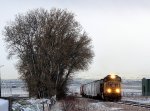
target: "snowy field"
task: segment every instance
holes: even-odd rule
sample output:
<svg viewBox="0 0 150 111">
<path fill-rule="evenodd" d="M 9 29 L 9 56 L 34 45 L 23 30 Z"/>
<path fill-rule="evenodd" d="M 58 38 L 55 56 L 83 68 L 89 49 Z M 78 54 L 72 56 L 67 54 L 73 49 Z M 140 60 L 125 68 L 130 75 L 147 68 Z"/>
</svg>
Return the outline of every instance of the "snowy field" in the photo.
<svg viewBox="0 0 150 111">
<path fill-rule="evenodd" d="M 2 97 L 7 97 L 11 96 L 18 97 L 28 97 L 29 95 L 28 91 L 24 88 L 18 87 L 16 88 L 2 88 L 1 93 L 2 93 Z"/>
<path fill-rule="evenodd" d="M 29 95 L 28 96 L 28 91 L 27 91 L 25 83 L 23 81 L 16 79 L 17 80 L 14 79 L 12 80 L 2 80 L 1 93 L 2 97 L 7 97 L 11 96 L 20 97 L 28 97 Z"/>
</svg>

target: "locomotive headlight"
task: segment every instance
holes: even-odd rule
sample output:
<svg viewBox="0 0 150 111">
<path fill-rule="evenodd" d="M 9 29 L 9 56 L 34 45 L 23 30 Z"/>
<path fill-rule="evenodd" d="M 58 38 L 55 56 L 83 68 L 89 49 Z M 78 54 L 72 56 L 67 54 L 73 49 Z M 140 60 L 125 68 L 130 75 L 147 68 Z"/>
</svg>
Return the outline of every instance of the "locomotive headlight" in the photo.
<svg viewBox="0 0 150 111">
<path fill-rule="evenodd" d="M 107 90 L 108 93 L 111 93 L 112 91 L 109 87 Z"/>
<path fill-rule="evenodd" d="M 116 90 L 116 93 L 120 93 L 120 89 L 118 87 Z"/>
<path fill-rule="evenodd" d="M 115 79 L 116 77 L 116 76 L 112 74 L 111 76 L 110 74 L 111 79 Z"/>
</svg>

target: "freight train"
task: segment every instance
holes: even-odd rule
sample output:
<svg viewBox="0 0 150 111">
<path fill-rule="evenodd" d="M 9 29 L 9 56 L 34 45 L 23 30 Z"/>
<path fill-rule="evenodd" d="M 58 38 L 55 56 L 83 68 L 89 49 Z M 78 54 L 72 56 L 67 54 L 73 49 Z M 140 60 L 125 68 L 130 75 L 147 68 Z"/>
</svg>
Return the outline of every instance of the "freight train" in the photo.
<svg viewBox="0 0 150 111">
<path fill-rule="evenodd" d="M 80 94 L 84 97 L 90 97 L 104 100 L 117 101 L 121 100 L 121 77 L 120 77 L 117 75 L 107 75 L 107 76 L 100 80 L 93 81 L 93 82 L 81 85 L 80 90 Z"/>
</svg>

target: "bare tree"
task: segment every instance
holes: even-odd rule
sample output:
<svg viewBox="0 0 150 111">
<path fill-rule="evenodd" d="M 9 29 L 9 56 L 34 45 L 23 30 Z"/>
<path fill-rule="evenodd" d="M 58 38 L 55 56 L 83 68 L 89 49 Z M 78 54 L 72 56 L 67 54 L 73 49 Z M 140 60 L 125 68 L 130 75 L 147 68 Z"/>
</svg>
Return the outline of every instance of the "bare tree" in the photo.
<svg viewBox="0 0 150 111">
<path fill-rule="evenodd" d="M 25 14 L 20 14 L 16 16 L 15 20 L 6 26 L 4 32 L 5 40 L 7 44 L 9 52 L 9 56 L 15 55 L 19 58 L 18 69 L 20 73 L 21 77 L 27 84 L 30 96 L 37 96 L 38 98 L 43 97 L 49 97 L 55 94 L 59 97 L 64 96 L 67 90 L 67 85 L 69 81 L 76 71 L 83 70 L 87 69 L 92 60 L 94 54 L 93 53 L 91 44 L 91 40 L 86 33 L 82 29 L 81 25 L 74 19 L 74 14 L 66 10 L 56 9 L 54 8 L 49 11 L 42 9 L 31 10 Z"/>
</svg>

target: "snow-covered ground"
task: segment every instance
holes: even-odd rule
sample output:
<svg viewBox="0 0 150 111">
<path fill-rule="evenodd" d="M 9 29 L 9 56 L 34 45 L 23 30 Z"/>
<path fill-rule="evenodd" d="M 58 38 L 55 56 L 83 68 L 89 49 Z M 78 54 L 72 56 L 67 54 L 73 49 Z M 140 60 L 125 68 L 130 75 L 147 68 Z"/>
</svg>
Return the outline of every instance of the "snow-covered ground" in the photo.
<svg viewBox="0 0 150 111">
<path fill-rule="evenodd" d="M 54 106 L 53 105 L 51 111 L 149 111 L 148 109 L 136 106 L 127 105 L 123 104 L 119 104 L 115 102 L 105 102 L 97 100 L 90 99 L 86 98 L 78 98 L 73 101 L 61 101 L 57 102 Z"/>
<path fill-rule="evenodd" d="M 67 108 L 70 110 L 65 110 L 66 111 L 138 111 L 149 111 L 143 108 L 136 107 L 125 105 L 121 105 L 116 103 L 110 102 L 105 102 L 97 100 L 95 100 L 84 98 L 78 98 L 74 101 L 70 101 L 66 103 L 65 102 L 67 101 L 59 101 L 55 104 L 52 106 L 50 111 L 64 111 L 64 109 L 64 108 L 67 109 Z M 26 100 L 22 100 L 15 102 L 14 101 L 13 108 L 14 111 L 16 110 L 21 111 L 19 110 L 28 111 L 43 111 L 43 102 L 47 101 L 47 99 L 37 99 L 31 98 L 33 99 Z M 146 97 L 148 98 L 139 97 L 141 98 L 123 98 L 124 100 L 128 100 L 137 101 L 141 103 L 150 103 L 150 98 Z M 48 104 L 44 104 L 44 107 L 45 111 L 48 111 Z M 70 109 L 69 108 L 70 106 Z"/>
<path fill-rule="evenodd" d="M 140 103 L 149 104 L 150 106 L 150 97 L 138 96 L 140 97 L 136 96 L 138 97 L 123 97 L 122 100 L 132 101 Z"/>
<path fill-rule="evenodd" d="M 9 104 L 7 100 L 1 99 L 0 100 L 0 111 L 8 111 L 8 108 Z"/>
<path fill-rule="evenodd" d="M 50 107 L 56 102 L 56 97 L 54 96 L 50 99 L 37 99 L 33 98 L 29 99 L 24 99 L 16 101 L 13 102 L 12 107 L 13 111 L 49 111 L 47 110 L 51 108 Z"/>
<path fill-rule="evenodd" d="M 101 110 L 102 111 L 118 111 L 123 109 L 124 108 L 120 108 L 113 106 L 115 107 L 111 107 L 105 106 L 107 105 L 103 102 L 99 102 L 95 103 L 91 103 L 88 105 L 89 111 L 99 111 L 100 108 Z"/>
<path fill-rule="evenodd" d="M 13 111 L 18 110 L 19 111 L 23 110 L 24 111 L 42 111 L 42 101 L 43 101 L 45 100 L 34 99 L 31 99 L 27 100 L 23 100 L 15 101 L 12 106 Z"/>
<path fill-rule="evenodd" d="M 77 105 L 77 109 L 75 110 L 73 109 L 69 111 L 119 111 L 123 108 L 111 107 L 111 108 L 107 106 L 103 103 L 102 102 L 99 102 L 95 103 L 87 103 L 84 107 L 82 106 L 83 109 L 80 108 L 79 110 L 78 107 L 80 107 L 78 103 Z M 57 102 L 52 108 L 51 111 L 64 111 L 62 105 L 61 106 L 62 103 L 61 102 Z M 65 110 L 68 111 L 70 110 Z"/>
</svg>

